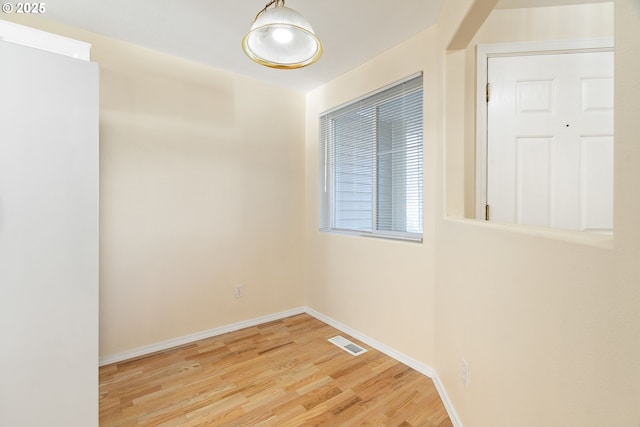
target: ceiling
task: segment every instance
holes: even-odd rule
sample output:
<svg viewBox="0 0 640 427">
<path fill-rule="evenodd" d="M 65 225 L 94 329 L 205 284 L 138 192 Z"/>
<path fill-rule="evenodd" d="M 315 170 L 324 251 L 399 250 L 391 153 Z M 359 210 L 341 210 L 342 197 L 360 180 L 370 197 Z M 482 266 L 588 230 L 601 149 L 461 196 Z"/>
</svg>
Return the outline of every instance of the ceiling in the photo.
<svg viewBox="0 0 640 427">
<path fill-rule="evenodd" d="M 324 45 L 324 53 L 318 62 L 302 69 L 292 70 L 275 70 L 253 63 L 241 50 L 241 40 L 250 27 L 257 13 L 264 8 L 268 0 L 58 0 L 47 3 L 46 18 L 59 22 L 156 50 L 275 84 L 303 91 L 308 91 L 337 77 L 435 24 L 445 0 L 287 0 L 286 5 L 300 13 L 308 19 Z M 512 8 L 597 2 L 609 0 L 500 0 L 497 8 Z"/>
<path fill-rule="evenodd" d="M 279 85 L 305 91 L 312 89 L 350 70 L 436 23 L 444 0 L 398 0 L 394 1 L 360 0 L 287 0 L 286 5 L 300 13 L 308 19 L 324 45 L 324 56 L 316 63 L 299 70 L 275 70 L 255 64 L 241 50 L 241 39 L 250 27 L 255 16 L 266 4 L 268 0 L 181 0 L 177 1 L 159 0 L 57 0 L 47 4 L 46 18 L 97 33 Z"/>
</svg>

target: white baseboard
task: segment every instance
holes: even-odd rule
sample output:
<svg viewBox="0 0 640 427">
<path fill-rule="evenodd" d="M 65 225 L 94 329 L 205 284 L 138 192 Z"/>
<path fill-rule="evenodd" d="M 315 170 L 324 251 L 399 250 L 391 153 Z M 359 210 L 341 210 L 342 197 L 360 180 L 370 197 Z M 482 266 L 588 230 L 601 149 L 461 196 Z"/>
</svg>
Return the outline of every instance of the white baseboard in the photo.
<svg viewBox="0 0 640 427">
<path fill-rule="evenodd" d="M 306 313 L 339 330 L 357 339 L 383 353 L 421 373 L 432 379 L 435 375 L 435 371 L 430 367 L 380 342 L 357 331 L 339 322 L 312 309 L 307 307 L 306 309 Z"/>
<path fill-rule="evenodd" d="M 409 356 L 390 347 L 308 307 L 301 307 L 289 310 L 227 325 L 187 335 L 104 357 L 99 360 L 99 367 L 143 356 L 200 340 L 281 319 L 302 313 L 306 313 L 323 322 L 361 341 L 371 347 L 406 365 L 432 379 L 454 427 L 462 427 L 458 417 L 435 370 L 429 366 Z"/>
<path fill-rule="evenodd" d="M 199 332 L 137 348 L 123 352 L 106 356 L 99 359 L 99 366 L 102 366 L 127 360 L 147 355 L 156 352 L 165 350 L 182 345 L 246 328 L 300 314 L 305 312 L 305 307 L 302 307 L 293 309 L 227 325 Z"/>
<path fill-rule="evenodd" d="M 305 312 L 323 322 L 359 340 L 373 348 L 402 363 L 430 378 L 431 378 L 437 390 L 454 427 L 463 427 L 458 417 L 435 370 L 429 366 L 376 340 L 361 333 L 343 324 L 306 306 Z"/>
<path fill-rule="evenodd" d="M 445 389 L 438 376 L 436 374 L 432 379 L 445 408 L 454 427 L 463 427 L 461 422 L 447 394 Z"/>
</svg>

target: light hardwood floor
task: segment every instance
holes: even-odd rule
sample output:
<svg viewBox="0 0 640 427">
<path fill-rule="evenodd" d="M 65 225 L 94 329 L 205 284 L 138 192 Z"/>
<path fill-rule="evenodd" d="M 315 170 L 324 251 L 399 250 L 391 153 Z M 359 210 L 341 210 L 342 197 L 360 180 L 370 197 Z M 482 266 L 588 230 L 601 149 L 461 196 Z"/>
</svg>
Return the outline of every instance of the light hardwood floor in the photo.
<svg viewBox="0 0 640 427">
<path fill-rule="evenodd" d="M 431 379 L 344 334 L 309 315 L 302 314 L 193 343 L 137 359 L 100 367 L 100 426 L 275 426 L 403 426 L 452 427 L 451 423 Z M 358 356 L 353 356 L 326 340 L 337 335 L 341 335 L 369 350 Z"/>
</svg>

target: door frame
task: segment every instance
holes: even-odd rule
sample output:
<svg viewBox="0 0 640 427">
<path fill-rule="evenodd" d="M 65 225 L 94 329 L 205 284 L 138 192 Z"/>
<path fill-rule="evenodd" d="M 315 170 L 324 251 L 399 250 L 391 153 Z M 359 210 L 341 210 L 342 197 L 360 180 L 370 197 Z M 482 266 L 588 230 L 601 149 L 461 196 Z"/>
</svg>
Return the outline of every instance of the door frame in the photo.
<svg viewBox="0 0 640 427">
<path fill-rule="evenodd" d="M 475 214 L 477 219 L 485 220 L 487 200 L 487 164 L 488 142 L 487 135 L 488 127 L 487 123 L 488 117 L 487 93 L 488 73 L 488 60 L 493 57 L 507 57 L 595 52 L 614 52 L 614 38 L 597 39 L 532 42 L 485 44 L 478 44 L 476 54 L 476 142 L 475 146 L 476 160 L 476 173 Z"/>
</svg>

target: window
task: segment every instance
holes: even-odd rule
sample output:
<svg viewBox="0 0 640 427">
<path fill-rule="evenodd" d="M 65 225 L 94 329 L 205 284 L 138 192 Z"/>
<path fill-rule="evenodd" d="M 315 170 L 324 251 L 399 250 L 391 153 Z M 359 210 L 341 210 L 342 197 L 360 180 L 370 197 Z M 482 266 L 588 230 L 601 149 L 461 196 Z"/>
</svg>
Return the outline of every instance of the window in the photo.
<svg viewBox="0 0 640 427">
<path fill-rule="evenodd" d="M 333 231 L 421 241 L 423 226 L 422 194 L 423 190 L 423 110 L 422 75 L 418 75 L 323 114 L 320 118 L 320 210 L 320 230 Z"/>
</svg>

